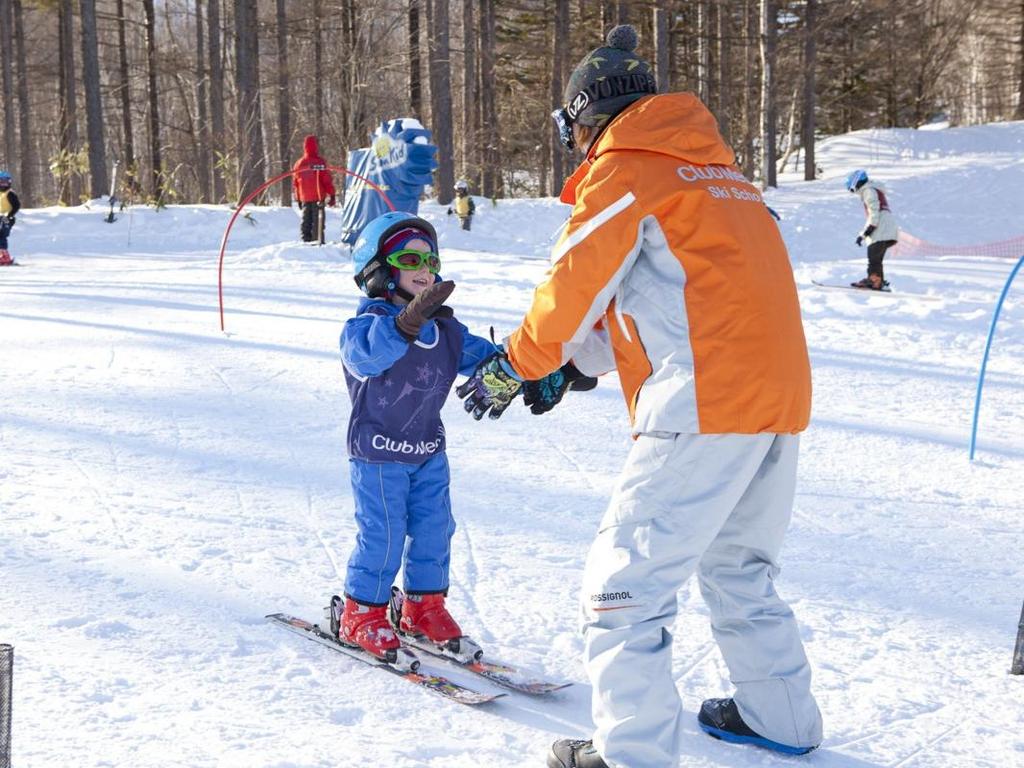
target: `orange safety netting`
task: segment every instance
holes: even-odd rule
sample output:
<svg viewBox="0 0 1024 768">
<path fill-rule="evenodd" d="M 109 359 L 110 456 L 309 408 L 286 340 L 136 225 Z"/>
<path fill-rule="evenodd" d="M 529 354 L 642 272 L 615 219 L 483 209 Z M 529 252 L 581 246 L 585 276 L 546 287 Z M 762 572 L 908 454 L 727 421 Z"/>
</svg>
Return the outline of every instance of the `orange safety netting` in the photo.
<svg viewBox="0 0 1024 768">
<path fill-rule="evenodd" d="M 906 258 L 920 258 L 946 256 L 972 256 L 1019 259 L 1024 253 L 1024 235 L 1005 240 L 973 245 L 942 245 L 926 241 L 901 230 L 897 244 L 891 251 L 894 256 Z"/>
</svg>

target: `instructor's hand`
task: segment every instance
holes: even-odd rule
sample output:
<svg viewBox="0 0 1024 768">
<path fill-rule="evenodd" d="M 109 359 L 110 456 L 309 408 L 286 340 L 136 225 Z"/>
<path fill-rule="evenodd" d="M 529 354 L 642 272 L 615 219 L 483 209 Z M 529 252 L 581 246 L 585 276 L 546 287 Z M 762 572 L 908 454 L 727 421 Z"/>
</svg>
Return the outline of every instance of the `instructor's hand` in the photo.
<svg viewBox="0 0 1024 768">
<path fill-rule="evenodd" d="M 559 369 L 536 381 L 527 381 L 523 383 L 523 395 L 524 403 L 534 415 L 541 415 L 551 410 L 560 402 L 564 395 L 570 388 L 585 391 L 596 385 L 596 379 L 591 379 L 580 372 L 570 360 Z"/>
</svg>

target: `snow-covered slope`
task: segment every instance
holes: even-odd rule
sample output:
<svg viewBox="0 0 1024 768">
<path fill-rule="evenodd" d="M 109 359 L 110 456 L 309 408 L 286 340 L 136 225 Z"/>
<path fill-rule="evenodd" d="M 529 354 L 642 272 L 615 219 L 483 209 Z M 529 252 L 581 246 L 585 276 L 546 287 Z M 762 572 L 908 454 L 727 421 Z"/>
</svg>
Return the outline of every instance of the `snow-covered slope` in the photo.
<svg viewBox="0 0 1024 768">
<path fill-rule="evenodd" d="M 108 226 L 99 207 L 21 213 L 11 248 L 26 266 L 0 272 L 0 641 L 16 646 L 14 757 L 15 765 L 214 766 L 539 766 L 552 739 L 589 734 L 589 688 L 582 673 L 575 607 L 585 553 L 631 439 L 615 376 L 539 419 L 517 405 L 496 423 L 473 423 L 453 397 L 446 409 L 455 511 L 451 603 L 464 627 L 497 655 L 578 685 L 543 702 L 512 695 L 482 711 L 460 708 L 265 624 L 263 614 L 277 609 L 314 617 L 331 593 L 339 591 L 354 530 L 344 445 L 348 403 L 336 350 L 338 332 L 359 299 L 342 250 L 298 245 L 295 212 L 261 208 L 235 226 L 224 273 L 228 336 L 218 330 L 216 254 L 229 210 L 187 205 L 159 212 L 137 209 Z M 825 180 L 808 184 L 789 178 L 770 196 L 793 256 L 814 364 L 815 418 L 804 438 L 797 505 L 779 585 L 800 619 L 827 728 L 823 748 L 801 762 L 823 766 L 1009 766 L 1024 762 L 1024 680 L 1006 675 L 1024 588 L 1021 546 L 1024 481 L 1024 277 L 1011 293 L 989 363 L 978 462 L 966 461 L 971 401 L 992 306 L 1012 265 L 1004 260 L 952 259 L 887 264 L 894 296 L 817 289 L 810 280 L 848 281 L 864 272 L 864 253 L 852 245 L 863 214 L 840 180 L 855 165 L 888 182 L 896 214 L 913 234 L 938 242 L 969 243 L 1024 234 L 1017 198 L 1024 187 L 1023 124 L 928 132 L 868 131 L 831 139 L 819 149 Z M 473 232 L 465 233 L 434 204 L 424 208 L 441 232 L 445 275 L 459 283 L 452 304 L 474 332 L 504 334 L 517 326 L 566 209 L 553 200 L 480 202 Z M 685 707 L 694 714 L 702 698 L 731 690 L 697 590 L 692 584 L 681 593 L 674 671 Z M 689 766 L 783 766 L 794 760 L 711 741 L 690 721 L 683 764 Z"/>
</svg>

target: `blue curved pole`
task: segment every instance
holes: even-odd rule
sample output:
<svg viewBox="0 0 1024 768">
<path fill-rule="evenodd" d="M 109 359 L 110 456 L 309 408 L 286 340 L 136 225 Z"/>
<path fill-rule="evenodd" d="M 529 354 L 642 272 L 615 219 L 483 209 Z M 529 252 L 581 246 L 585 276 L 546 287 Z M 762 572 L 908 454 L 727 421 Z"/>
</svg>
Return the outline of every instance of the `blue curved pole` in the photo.
<svg viewBox="0 0 1024 768">
<path fill-rule="evenodd" d="M 1014 279 L 1024 263 L 1024 255 L 1018 261 L 1008 278 L 996 305 L 990 326 L 978 380 L 976 397 L 974 409 L 973 422 L 970 444 L 970 452 L 969 459 L 973 461 L 975 453 L 978 424 L 983 384 L 990 350 L 996 326 L 1002 306 Z"/>
</svg>

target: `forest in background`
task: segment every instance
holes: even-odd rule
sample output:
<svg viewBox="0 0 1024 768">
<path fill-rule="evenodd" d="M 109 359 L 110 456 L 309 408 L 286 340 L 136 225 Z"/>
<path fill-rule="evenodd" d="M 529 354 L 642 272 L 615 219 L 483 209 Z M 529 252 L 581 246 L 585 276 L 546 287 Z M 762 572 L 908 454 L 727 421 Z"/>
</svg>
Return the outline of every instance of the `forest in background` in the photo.
<svg viewBox="0 0 1024 768">
<path fill-rule="evenodd" d="M 189 202 L 235 202 L 261 182 L 290 168 L 301 153 L 303 135 L 315 133 L 328 163 L 345 166 L 346 151 L 368 145 L 370 133 L 385 119 L 414 116 L 432 130 L 440 166 L 435 175 L 435 196 L 447 204 L 456 178 L 467 178 L 474 193 L 490 197 L 555 195 L 576 160 L 561 148 L 550 117 L 573 67 L 617 23 L 631 22 L 641 34 L 639 53 L 654 65 L 661 91 L 695 91 L 712 110 L 744 173 L 764 186 L 774 186 L 779 168 L 803 169 L 805 179 L 815 177 L 814 138 L 869 127 L 914 127 L 936 119 L 958 125 L 1024 118 L 1024 0 L 676 0 L 668 2 L 579 0 L 145 0 L 0 0 L 3 118 L 0 167 L 11 171 L 24 205 L 72 204 L 110 192 L 112 165 L 119 163 L 118 197 L 158 205 Z M 268 199 L 290 204 L 290 184 L 282 183 Z"/>
</svg>

